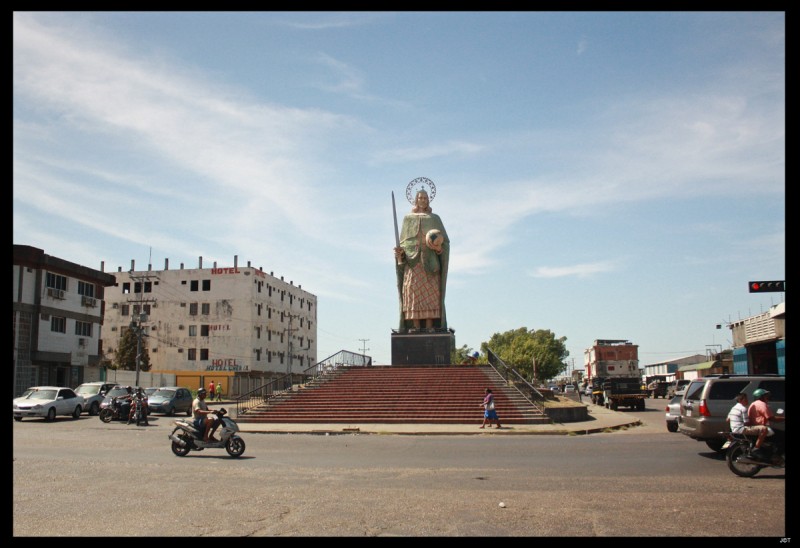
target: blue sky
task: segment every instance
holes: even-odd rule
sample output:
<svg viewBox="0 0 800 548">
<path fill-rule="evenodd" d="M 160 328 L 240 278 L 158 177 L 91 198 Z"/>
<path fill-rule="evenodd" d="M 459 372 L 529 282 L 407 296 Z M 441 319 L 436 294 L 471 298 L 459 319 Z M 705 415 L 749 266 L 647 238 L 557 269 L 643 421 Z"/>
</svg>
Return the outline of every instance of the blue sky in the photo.
<svg viewBox="0 0 800 548">
<path fill-rule="evenodd" d="M 477 348 L 495 333 L 519 328 L 548 329 L 567 338 L 568 363 L 582 369 L 584 351 L 596 339 L 628 339 L 639 345 L 641 366 L 731 346 L 730 330 L 714 326 L 760 313 L 783 300 L 783 293 L 749 294 L 747 281 L 785 278 L 785 16 L 784 12 L 18 12 L 13 15 L 13 241 L 80 264 L 109 272 L 169 264 L 233 266 L 234 257 L 298 284 L 318 297 L 318 357 L 322 359 L 341 350 L 365 351 L 379 364 L 391 364 L 391 331 L 397 325 L 398 301 L 393 261 L 392 191 L 401 217 L 410 209 L 404 189 L 413 178 L 428 177 L 437 185 L 432 210 L 441 216 L 452 243 L 446 305 L 457 346 Z"/>
</svg>

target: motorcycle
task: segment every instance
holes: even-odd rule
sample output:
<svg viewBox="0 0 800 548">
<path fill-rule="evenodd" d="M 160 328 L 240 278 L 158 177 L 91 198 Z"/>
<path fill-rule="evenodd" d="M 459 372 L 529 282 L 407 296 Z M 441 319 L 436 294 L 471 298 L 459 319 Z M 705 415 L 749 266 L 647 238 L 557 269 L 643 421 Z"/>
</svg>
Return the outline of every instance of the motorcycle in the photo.
<svg viewBox="0 0 800 548">
<path fill-rule="evenodd" d="M 149 426 L 147 415 L 148 415 L 147 408 L 147 398 L 143 393 L 139 392 L 132 397 L 130 411 L 129 409 L 128 424 L 134 421 L 138 427 L 142 422 L 145 426 Z"/>
<path fill-rule="evenodd" d="M 168 437 L 172 442 L 171 447 L 173 454 L 182 457 L 188 455 L 190 451 L 201 451 L 205 449 L 224 448 L 230 456 L 236 458 L 241 456 L 245 450 L 245 443 L 238 433 L 239 428 L 235 421 L 226 415 L 227 411 L 223 408 L 213 413 L 221 423 L 218 441 L 203 442 L 204 433 L 196 429 L 191 420 L 174 420 L 175 427 L 173 431 Z"/>
<path fill-rule="evenodd" d="M 107 423 L 111 422 L 113 420 L 126 420 L 130 417 L 131 398 L 124 398 L 114 397 L 108 406 L 100 411 L 99 418 L 102 422 Z"/>
<path fill-rule="evenodd" d="M 773 441 L 768 438 L 762 445 L 762 449 L 769 454 L 765 456 L 760 456 L 755 451 L 755 443 L 757 436 L 742 434 L 735 434 L 730 432 L 726 433 L 728 440 L 722 448 L 727 448 L 726 459 L 729 469 L 735 474 L 742 477 L 753 477 L 761 470 L 765 468 L 785 469 L 785 444 L 779 439 Z M 778 409 L 777 414 L 782 415 L 784 410 Z"/>
</svg>

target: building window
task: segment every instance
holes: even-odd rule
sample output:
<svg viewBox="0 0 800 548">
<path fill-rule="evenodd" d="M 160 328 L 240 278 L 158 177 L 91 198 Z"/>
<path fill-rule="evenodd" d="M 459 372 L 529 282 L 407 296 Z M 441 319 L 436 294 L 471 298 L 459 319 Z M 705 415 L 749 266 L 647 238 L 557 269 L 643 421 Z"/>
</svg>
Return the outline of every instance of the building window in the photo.
<svg viewBox="0 0 800 548">
<path fill-rule="evenodd" d="M 255 349 L 256 357 L 256 361 L 260 361 L 261 359 L 261 349 Z"/>
<path fill-rule="evenodd" d="M 134 293 L 142 293 L 142 288 L 143 286 L 145 291 L 143 292 L 148 293 L 152 292 L 152 282 L 147 281 L 149 282 L 144 282 L 144 287 L 141 282 L 135 282 L 134 289 Z"/>
<path fill-rule="evenodd" d="M 198 309 L 198 303 L 190 303 L 189 308 L 189 315 L 193 316 L 197 315 Z"/>
<path fill-rule="evenodd" d="M 67 289 L 67 279 L 65 276 L 59 275 L 53 273 L 47 272 L 46 277 L 46 287 L 66 291 Z"/>
<path fill-rule="evenodd" d="M 81 281 L 78 281 L 78 294 L 84 296 L 93 298 L 95 295 L 95 285 L 93 284 Z"/>
<path fill-rule="evenodd" d="M 195 325 L 189 325 L 188 332 L 189 336 L 195 337 L 197 333 L 197 326 Z"/>
<path fill-rule="evenodd" d="M 149 304 L 144 304 L 143 306 L 143 310 L 145 314 L 150 315 L 151 313 L 151 305 Z"/>
<path fill-rule="evenodd" d="M 201 313 L 204 315 L 209 315 L 210 313 L 210 303 L 202 303 L 201 309 L 202 307 Z"/>
<path fill-rule="evenodd" d="M 204 324 L 202 325 L 201 326 L 201 336 L 208 337 L 209 335 L 209 326 L 208 324 Z"/>
<path fill-rule="evenodd" d="M 205 291 L 210 291 L 211 285 L 211 281 L 210 279 L 208 280 L 203 280 L 202 290 Z"/>
<path fill-rule="evenodd" d="M 256 328 L 257 339 L 260 339 L 261 337 L 261 328 L 262 327 L 258 326 Z"/>
<path fill-rule="evenodd" d="M 257 315 L 260 316 L 261 316 L 262 309 L 262 305 L 263 304 L 259 303 L 257 305 Z"/>
<path fill-rule="evenodd" d="M 190 291 L 198 291 L 198 281 L 196 280 L 191 280 L 190 285 Z"/>
<path fill-rule="evenodd" d="M 130 305 L 126 304 L 121 305 L 121 316 L 126 317 L 130 315 Z"/>
<path fill-rule="evenodd" d="M 130 292 L 130 282 L 124 282 L 122 285 L 122 290 L 123 294 L 129 294 Z"/>
<path fill-rule="evenodd" d="M 187 360 L 191 361 L 195 361 L 196 359 L 196 349 L 194 348 L 189 348 L 187 351 Z"/>
<path fill-rule="evenodd" d="M 88 322 L 76 321 L 75 324 L 75 335 L 87 337 L 92 337 L 92 325 L 94 324 Z"/>
<path fill-rule="evenodd" d="M 206 360 L 206 362 L 209 358 L 209 350 L 206 348 L 201 348 L 200 351 L 200 359 L 201 361 Z"/>
<path fill-rule="evenodd" d="M 52 316 L 51 319 L 51 331 L 53 332 L 66 333 L 66 320 L 64 317 L 60 317 Z"/>
</svg>

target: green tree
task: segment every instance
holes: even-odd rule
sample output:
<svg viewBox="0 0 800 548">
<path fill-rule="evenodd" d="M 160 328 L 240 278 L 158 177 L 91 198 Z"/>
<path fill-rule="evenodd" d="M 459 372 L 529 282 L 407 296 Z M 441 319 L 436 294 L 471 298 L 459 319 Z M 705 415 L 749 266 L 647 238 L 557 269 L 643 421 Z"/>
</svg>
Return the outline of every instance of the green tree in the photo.
<svg viewBox="0 0 800 548">
<path fill-rule="evenodd" d="M 124 331 L 120 339 L 119 347 L 116 352 L 112 369 L 136 371 L 136 360 L 138 340 L 136 329 L 130 328 Z M 142 341 L 141 354 L 140 371 L 149 371 L 151 367 L 149 356 L 145 343 L 146 339 L 143 337 Z"/>
<path fill-rule="evenodd" d="M 528 330 L 525 326 L 517 329 L 492 335 L 489 341 L 481 344 L 481 350 L 485 355 L 489 349 L 505 363 L 514 368 L 529 380 L 543 382 L 548 379 L 555 377 L 566 370 L 567 366 L 565 360 L 569 353 L 565 345 L 566 337 L 556 338 L 554 333 L 549 330 Z M 534 380 L 534 359 L 536 366 L 536 376 Z"/>
</svg>

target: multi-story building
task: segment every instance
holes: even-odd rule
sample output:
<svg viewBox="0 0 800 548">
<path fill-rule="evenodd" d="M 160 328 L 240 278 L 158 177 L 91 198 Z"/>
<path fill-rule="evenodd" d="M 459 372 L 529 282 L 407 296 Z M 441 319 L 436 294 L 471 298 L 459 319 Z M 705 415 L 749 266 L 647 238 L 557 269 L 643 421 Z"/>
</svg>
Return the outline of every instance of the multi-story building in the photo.
<svg viewBox="0 0 800 548">
<path fill-rule="evenodd" d="M 212 380 L 228 394 L 243 394 L 274 378 L 301 373 L 317 362 L 317 297 L 291 281 L 287 282 L 250 265 L 241 268 L 235 256 L 233 266 L 204 268 L 200 257 L 197 269 L 169 269 L 168 258 L 163 270 L 136 270 L 132 260 L 130 271 L 117 271 L 115 286 L 106 292 L 105 329 L 105 358 L 111 364 L 124 330 L 135 329 L 148 353 L 152 373 L 174 374 L 178 385 L 194 388 L 207 385 Z"/>
<path fill-rule="evenodd" d="M 104 288 L 115 283 L 115 276 L 96 270 L 46 254 L 40 249 L 25 245 L 13 245 L 13 326 L 14 396 L 21 394 L 28 386 L 51 385 L 76 387 L 86 380 L 98 380 L 102 351 L 101 327 L 103 323 Z"/>
</svg>

